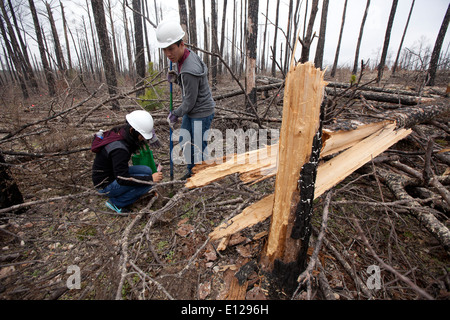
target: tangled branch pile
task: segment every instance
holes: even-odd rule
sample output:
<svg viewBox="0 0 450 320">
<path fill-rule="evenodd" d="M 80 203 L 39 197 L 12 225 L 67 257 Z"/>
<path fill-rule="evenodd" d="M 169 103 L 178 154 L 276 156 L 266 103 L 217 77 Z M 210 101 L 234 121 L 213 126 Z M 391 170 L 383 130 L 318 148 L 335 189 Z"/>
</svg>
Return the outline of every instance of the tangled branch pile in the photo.
<svg viewBox="0 0 450 320">
<path fill-rule="evenodd" d="M 129 217 L 114 217 L 104 206 L 104 201 L 93 188 L 90 179 L 93 156 L 89 149 L 92 136 L 99 128 L 106 129 L 123 122 L 126 113 L 140 107 L 131 91 L 120 95 L 121 111 L 113 111 L 108 105 L 109 97 L 104 87 L 89 90 L 83 85 L 70 84 L 57 98 L 35 97 L 36 101 L 23 102 L 8 90 L 3 92 L 0 147 L 6 169 L 23 195 L 23 204 L 0 208 L 0 298 L 5 299 L 225 299 L 229 298 L 266 299 L 420 299 L 425 298 L 448 299 L 450 287 L 448 246 L 423 226 L 420 216 L 431 215 L 447 229 L 449 223 L 448 170 L 449 118 L 448 99 L 430 90 L 434 103 L 447 104 L 447 111 L 431 121 L 414 125 L 412 134 L 354 173 L 333 189 L 333 194 L 316 199 L 313 218 L 314 238 L 311 244 L 310 262 L 315 262 L 308 275 L 308 287 L 289 296 L 270 282 L 270 276 L 257 268 L 257 261 L 267 235 L 268 220 L 232 235 L 225 250 L 220 251 L 208 235 L 214 228 L 273 191 L 273 177 L 249 186 L 236 174 L 198 189 L 186 189 L 181 181 L 169 181 L 167 173 L 165 182 L 152 188 L 153 192 L 134 205 L 133 212 Z M 258 105 L 258 118 L 247 112 L 232 84 L 216 94 L 217 108 L 213 127 L 222 130 L 229 128 L 280 128 L 283 87 L 270 84 L 263 89 Z M 399 107 L 399 103 L 373 101 L 361 96 L 363 89 L 353 87 L 342 92 L 328 92 L 333 102 L 328 110 L 327 127 L 336 130 L 345 123 L 349 125 L 386 117 L 386 110 Z M 156 160 L 166 169 L 169 165 L 169 129 L 165 121 L 167 110 L 152 111 L 162 146 L 155 152 Z M 67 268 L 74 265 L 81 269 L 81 288 L 69 290 Z M 368 288 L 369 266 L 379 266 L 381 286 L 376 289 Z M 320 239 L 323 246 L 320 251 L 313 251 L 322 225 L 326 223 L 326 231 Z M 175 177 L 181 176 L 184 166 L 175 166 Z"/>
</svg>

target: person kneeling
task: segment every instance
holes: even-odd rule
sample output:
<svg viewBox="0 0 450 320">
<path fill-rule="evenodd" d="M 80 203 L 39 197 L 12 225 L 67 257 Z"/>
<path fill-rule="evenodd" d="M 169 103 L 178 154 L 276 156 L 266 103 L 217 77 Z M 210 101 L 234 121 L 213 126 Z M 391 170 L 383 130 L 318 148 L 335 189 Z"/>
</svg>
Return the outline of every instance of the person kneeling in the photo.
<svg viewBox="0 0 450 320">
<path fill-rule="evenodd" d="M 101 134 L 97 135 L 94 139 L 91 150 L 96 153 L 92 169 L 92 180 L 95 187 L 101 194 L 107 195 L 108 199 L 105 204 L 110 209 L 119 214 L 127 214 L 129 211 L 127 207 L 137 201 L 140 197 L 149 192 L 152 187 L 151 182 L 160 182 L 163 178 L 162 172 L 152 172 L 149 166 L 141 165 L 128 166 L 132 155 L 149 141 L 152 146 L 159 145 L 153 126 L 153 118 L 147 111 L 141 110 L 137 110 L 126 115 L 126 124 L 114 128 Z"/>
</svg>

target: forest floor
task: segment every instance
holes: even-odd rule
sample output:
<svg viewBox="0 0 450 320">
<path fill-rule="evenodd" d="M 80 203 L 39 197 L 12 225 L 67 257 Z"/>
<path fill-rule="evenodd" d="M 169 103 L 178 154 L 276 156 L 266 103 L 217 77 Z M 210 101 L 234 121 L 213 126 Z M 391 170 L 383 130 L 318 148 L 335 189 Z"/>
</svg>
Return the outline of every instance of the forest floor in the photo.
<svg viewBox="0 0 450 320">
<path fill-rule="evenodd" d="M 114 215 L 104 205 L 105 199 L 95 193 L 91 180 L 91 168 L 94 155 L 89 149 L 93 134 L 100 128 L 105 130 L 122 123 L 127 113 L 138 108 L 134 96 L 121 100 L 121 111 L 113 111 L 108 105 L 97 108 L 85 121 L 80 121 L 86 113 L 106 98 L 104 90 L 79 107 L 53 118 L 49 118 L 70 108 L 89 96 L 97 85 L 85 86 L 74 81 L 69 88 L 61 84 L 61 93 L 56 99 L 36 95 L 24 102 L 11 87 L 2 94 L 0 126 L 2 134 L 14 131 L 37 120 L 46 120 L 23 129 L 9 140 L 1 141 L 0 147 L 27 205 L 20 213 L 8 211 L 0 213 L 0 300 L 36 300 L 49 299 L 72 300 L 150 299 L 155 300 L 222 300 L 228 298 L 235 275 L 244 265 L 253 266 L 246 275 L 245 299 L 292 299 L 292 295 L 274 286 L 269 275 L 259 267 L 258 259 L 267 237 L 270 219 L 235 234 L 224 251 L 216 251 L 217 243 L 208 240 L 208 234 L 222 222 L 238 214 L 246 207 L 274 191 L 275 178 L 252 185 L 245 185 L 236 174 L 202 188 L 187 190 L 177 179 L 184 173 L 184 165 L 175 165 L 175 182 L 169 183 L 169 130 L 166 121 L 168 107 L 152 112 L 162 147 L 154 151 L 155 161 L 162 164 L 167 184 L 156 186 L 153 193 L 134 204 L 132 213 L 125 217 Z M 319 255 L 321 266 L 314 271 L 310 292 L 302 288 L 293 299 L 388 300 L 412 300 L 425 298 L 416 287 L 438 300 L 450 298 L 450 259 L 448 251 L 409 212 L 414 209 L 409 203 L 399 202 L 386 186 L 377 179 L 376 168 L 389 165 L 389 160 L 369 163 L 335 186 L 330 208 L 326 240 Z M 434 122 L 417 125 L 412 135 L 396 144 L 378 157 L 395 158 L 419 171 L 423 169 L 427 138 L 433 137 L 436 151 L 447 149 L 448 156 L 450 114 L 444 114 Z M 255 122 L 247 119 L 243 95 L 217 101 L 216 115 L 212 127 L 221 130 L 259 128 Z M 424 206 L 432 207 L 439 220 L 449 228 L 449 210 L 441 198 L 425 193 L 423 186 L 410 186 L 407 191 Z M 344 108 L 336 119 L 361 119 L 361 115 L 399 106 L 371 101 L 371 112 L 360 100 L 344 100 L 339 102 Z M 271 90 L 268 97 L 258 96 L 258 110 L 268 110 L 267 118 L 281 119 L 283 91 Z M 389 87 L 405 90 L 415 90 L 421 83 L 412 73 L 389 79 Z M 446 84 L 441 83 L 436 87 L 424 89 L 439 101 L 448 104 L 445 94 Z M 324 196 L 315 201 L 313 220 L 315 230 L 320 229 Z M 229 78 L 220 80 L 214 96 L 239 89 Z M 381 286 L 366 290 L 372 273 L 369 266 L 379 266 Z M 433 158 L 433 170 L 437 176 L 448 176 L 448 165 Z M 371 252 L 371 248 L 386 263 L 409 280 L 405 282 L 378 262 Z M 320 284 L 324 276 L 333 295 L 326 296 Z M 370 244 L 364 242 L 355 225 L 358 220 Z M 277 129 L 282 125 L 280 121 L 263 122 L 267 127 Z M 77 273 L 79 269 L 80 287 L 74 288 Z M 348 74 L 342 74 L 342 83 L 349 79 Z M 318 233 L 313 233 L 312 246 Z"/>
</svg>

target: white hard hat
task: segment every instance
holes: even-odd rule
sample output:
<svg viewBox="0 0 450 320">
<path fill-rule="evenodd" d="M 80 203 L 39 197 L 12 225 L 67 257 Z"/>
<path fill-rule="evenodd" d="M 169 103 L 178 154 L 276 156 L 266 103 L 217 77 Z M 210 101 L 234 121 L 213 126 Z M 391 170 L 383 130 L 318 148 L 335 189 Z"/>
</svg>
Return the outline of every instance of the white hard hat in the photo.
<svg viewBox="0 0 450 320">
<path fill-rule="evenodd" d="M 126 119 L 131 126 L 137 131 L 147 140 L 151 139 L 153 136 L 152 132 L 154 123 L 153 119 L 149 112 L 142 110 L 136 110 L 126 115 Z"/>
<path fill-rule="evenodd" d="M 166 20 L 161 22 L 158 26 L 156 30 L 156 36 L 159 48 L 166 48 L 182 39 L 184 37 L 185 33 L 182 28 L 178 22 L 169 20 Z"/>
</svg>

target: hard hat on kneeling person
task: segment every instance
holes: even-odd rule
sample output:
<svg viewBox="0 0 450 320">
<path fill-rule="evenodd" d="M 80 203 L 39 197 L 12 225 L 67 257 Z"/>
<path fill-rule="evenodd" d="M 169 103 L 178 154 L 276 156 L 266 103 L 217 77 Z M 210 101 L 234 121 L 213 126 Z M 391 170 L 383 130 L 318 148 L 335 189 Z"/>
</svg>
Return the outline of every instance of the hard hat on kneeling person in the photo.
<svg viewBox="0 0 450 320">
<path fill-rule="evenodd" d="M 156 32 L 156 36 L 159 48 L 166 48 L 182 39 L 185 34 L 181 26 L 178 22 L 166 20 L 161 22 L 157 27 Z"/>
<path fill-rule="evenodd" d="M 129 124 L 147 140 L 151 139 L 153 136 L 153 128 L 154 122 L 152 117 L 148 111 L 142 110 L 136 110 L 126 115 L 126 119 Z"/>
</svg>

